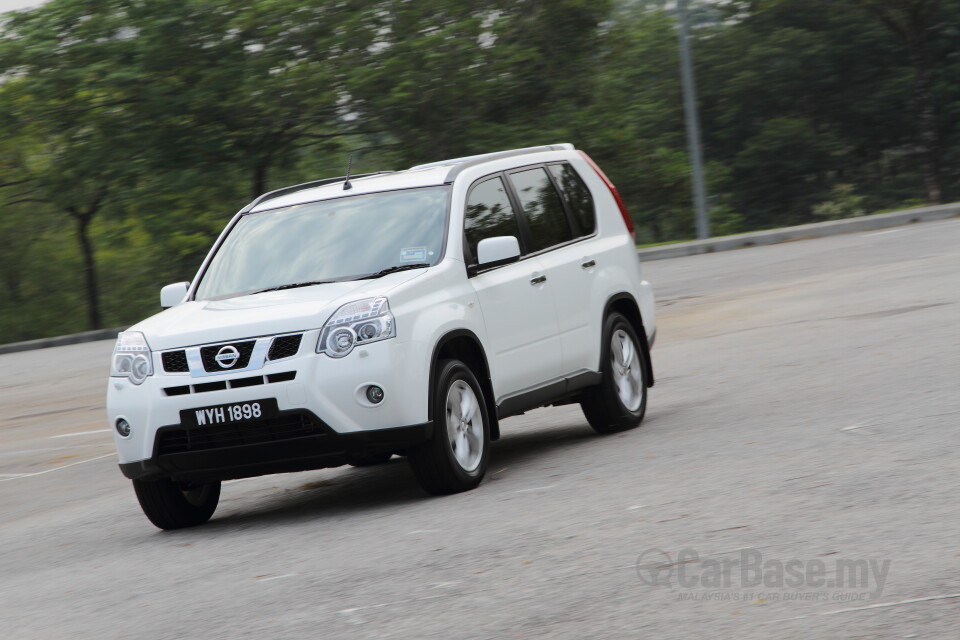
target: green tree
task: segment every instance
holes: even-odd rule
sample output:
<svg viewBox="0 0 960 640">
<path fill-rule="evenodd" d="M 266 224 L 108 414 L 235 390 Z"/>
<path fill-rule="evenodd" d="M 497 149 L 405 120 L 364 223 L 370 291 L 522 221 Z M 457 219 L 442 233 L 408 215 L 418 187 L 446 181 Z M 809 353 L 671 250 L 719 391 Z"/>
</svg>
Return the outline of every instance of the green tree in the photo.
<svg viewBox="0 0 960 640">
<path fill-rule="evenodd" d="M 567 140 L 588 151 L 617 184 L 645 242 L 691 237 L 693 230 L 673 5 L 669 0 L 250 0 L 51 0 L 37 8 L 0 18 L 0 235 L 0 285 L 10 303 L 0 310 L 3 335 L 21 337 L 127 322 L 156 309 L 156 286 L 192 273 L 228 217 L 251 197 L 274 187 L 343 172 L 348 150 L 358 150 L 353 170 L 393 168 L 440 158 Z M 960 0 L 691 0 L 691 22 L 714 227 L 726 233 L 888 208 L 923 197 L 932 202 L 951 198 L 960 186 Z M 73 310 L 86 306 L 83 322 Z"/>
<path fill-rule="evenodd" d="M 345 37 L 347 58 L 344 86 L 351 115 L 389 134 L 378 141 L 396 143 L 396 155 L 403 164 L 507 148 L 553 142 L 571 131 L 569 123 L 579 109 L 589 104 L 594 52 L 598 51 L 597 29 L 609 11 L 609 3 L 581 0 L 493 2 L 480 3 L 461 0 L 435 0 L 413 3 L 400 0 L 380 0 L 358 9 Z"/>
<path fill-rule="evenodd" d="M 886 27 L 906 47 L 906 58 L 914 73 L 914 96 L 912 112 L 916 114 L 918 139 L 922 149 L 922 170 L 928 204 L 940 204 L 943 200 L 944 189 L 943 178 L 943 143 L 935 90 L 936 59 L 946 54 L 940 42 L 948 25 L 943 0 L 853 0 Z M 944 43 L 955 53 L 957 42 L 955 36 Z M 960 17 L 954 13 L 954 35 L 957 21 Z M 954 5 L 953 9 L 959 9 L 960 5 Z"/>
<path fill-rule="evenodd" d="M 899 52 L 879 24 L 863 20 L 863 14 L 850 4 L 811 0 L 763 0 L 725 4 L 729 19 L 701 31 L 696 50 L 707 157 L 730 168 L 729 181 L 721 186 L 724 198 L 752 229 L 813 220 L 812 205 L 828 200 L 834 183 L 850 184 L 868 196 L 867 206 L 879 208 L 893 206 L 918 195 L 917 169 L 910 155 L 915 141 L 909 107 L 913 88 Z"/>
<path fill-rule="evenodd" d="M 574 119 L 577 126 L 575 138 L 604 169 L 618 187 L 637 226 L 638 241 L 653 242 L 693 236 L 693 223 L 689 169 L 684 128 L 675 21 L 672 15 L 657 6 L 634 6 L 616 14 L 603 39 L 603 47 L 594 70 L 590 75 L 593 102 Z"/>
<path fill-rule="evenodd" d="M 135 210 L 165 238 L 184 238 L 181 231 L 210 237 L 219 224 L 197 223 L 196 214 L 209 221 L 209 212 L 197 212 L 198 203 L 208 204 L 213 193 L 225 198 L 217 208 L 235 208 L 244 199 L 236 190 L 238 173 L 247 173 L 248 192 L 257 195 L 267 189 L 270 169 L 295 167 L 301 151 L 342 135 L 337 114 L 338 95 L 333 72 L 318 51 L 335 49 L 313 29 L 308 52 L 297 31 L 307 19 L 331 32 L 331 3 L 317 2 L 306 8 L 295 2 L 263 1 L 247 8 L 225 0 L 135 2 L 130 0 L 54 0 L 36 9 L 11 15 L 4 26 L 6 37 L 0 45 L 0 68 L 8 78 L 0 88 L 3 111 L 0 127 L 32 150 L 19 156 L 12 187 L 58 212 L 72 223 L 82 260 L 83 287 L 87 303 L 87 327 L 103 326 L 100 276 L 93 230 L 97 218 L 108 211 L 116 223 Z M 185 240 L 193 260 L 198 242 Z"/>
<path fill-rule="evenodd" d="M 91 221 L 110 206 L 111 198 L 129 177 L 131 149 L 128 133 L 134 125 L 129 112 L 130 98 L 122 89 L 126 81 L 110 61 L 123 53 L 126 38 L 114 21 L 80 20 L 96 3 L 73 0 L 59 0 L 32 11 L 15 14 L 4 27 L 7 36 L 0 46 L 0 69 L 5 70 L 8 79 L 0 88 L 0 103 L 3 107 L 0 128 L 20 150 L 10 162 L 19 195 L 7 200 L 8 204 L 27 202 L 41 204 L 66 218 L 73 226 L 82 261 L 82 286 L 86 302 L 87 328 L 102 327 L 98 267 L 91 232 Z"/>
<path fill-rule="evenodd" d="M 242 4 L 227 0 L 152 0 L 146 3 L 118 2 L 128 22 L 127 28 L 134 31 L 132 70 L 140 80 L 142 89 L 137 109 L 146 123 L 145 132 L 161 171 L 175 170 L 185 165 L 213 172 L 241 170 L 248 176 L 248 195 L 255 198 L 269 188 L 271 170 L 292 167 L 302 150 L 321 144 L 350 131 L 338 114 L 339 92 L 332 60 L 335 56 L 334 30 L 345 13 L 336 3 L 277 0 Z"/>
</svg>

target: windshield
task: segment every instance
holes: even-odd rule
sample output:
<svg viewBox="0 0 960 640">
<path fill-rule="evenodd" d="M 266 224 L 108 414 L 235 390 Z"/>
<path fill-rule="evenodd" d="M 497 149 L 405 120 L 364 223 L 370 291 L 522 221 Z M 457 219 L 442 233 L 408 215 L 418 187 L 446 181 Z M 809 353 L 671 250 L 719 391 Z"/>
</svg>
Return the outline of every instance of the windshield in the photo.
<svg viewBox="0 0 960 640">
<path fill-rule="evenodd" d="M 248 214 L 240 218 L 215 255 L 197 287 L 196 299 L 220 298 L 329 281 L 349 280 L 380 275 L 382 271 L 433 265 L 439 260 L 443 247 L 448 187 L 431 187 L 353 196 Z"/>
</svg>

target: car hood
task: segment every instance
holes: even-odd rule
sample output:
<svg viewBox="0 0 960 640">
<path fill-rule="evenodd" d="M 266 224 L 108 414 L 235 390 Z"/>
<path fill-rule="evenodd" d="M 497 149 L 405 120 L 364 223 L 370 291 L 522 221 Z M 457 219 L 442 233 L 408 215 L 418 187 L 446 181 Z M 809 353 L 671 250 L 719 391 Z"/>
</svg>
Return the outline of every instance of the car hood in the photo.
<svg viewBox="0 0 960 640">
<path fill-rule="evenodd" d="M 393 274 L 377 279 L 340 282 L 241 296 L 220 300 L 190 301 L 164 311 L 133 326 L 129 330 L 143 332 L 151 349 L 160 351 L 175 348 L 320 328 L 339 307 L 355 300 L 386 294 L 392 289 L 423 274 L 424 269 Z"/>
</svg>

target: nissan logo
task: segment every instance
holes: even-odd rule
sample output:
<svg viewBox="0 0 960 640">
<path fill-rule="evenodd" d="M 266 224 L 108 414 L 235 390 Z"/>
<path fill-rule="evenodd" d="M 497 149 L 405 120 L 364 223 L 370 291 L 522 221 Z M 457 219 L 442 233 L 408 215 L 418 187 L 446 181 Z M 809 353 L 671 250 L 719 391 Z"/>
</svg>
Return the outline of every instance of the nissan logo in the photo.
<svg viewBox="0 0 960 640">
<path fill-rule="evenodd" d="M 238 349 L 231 345 L 228 345 L 221 348 L 217 353 L 214 359 L 222 368 L 229 368 L 235 365 L 241 356 Z"/>
</svg>

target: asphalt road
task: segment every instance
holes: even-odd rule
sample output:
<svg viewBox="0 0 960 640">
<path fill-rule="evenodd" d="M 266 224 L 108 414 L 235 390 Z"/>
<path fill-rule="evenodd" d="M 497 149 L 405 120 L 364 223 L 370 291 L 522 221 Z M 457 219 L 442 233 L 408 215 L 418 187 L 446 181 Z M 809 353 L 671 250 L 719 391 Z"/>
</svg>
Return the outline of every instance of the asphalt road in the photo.
<svg viewBox="0 0 960 640">
<path fill-rule="evenodd" d="M 543 409 L 505 422 L 486 481 L 474 492 L 442 498 L 426 497 L 400 458 L 380 468 L 325 470 L 226 483 L 215 519 L 202 528 L 160 533 L 142 516 L 128 481 L 118 472 L 102 405 L 110 341 L 0 355 L 0 637 L 5 639 L 110 638 L 733 638 L 959 638 L 960 628 L 960 510 L 956 492 L 960 455 L 960 219 L 885 230 L 648 263 L 645 274 L 657 287 L 660 330 L 653 358 L 659 379 L 651 394 L 647 420 L 639 430 L 606 437 L 595 436 L 576 407 Z"/>
</svg>

